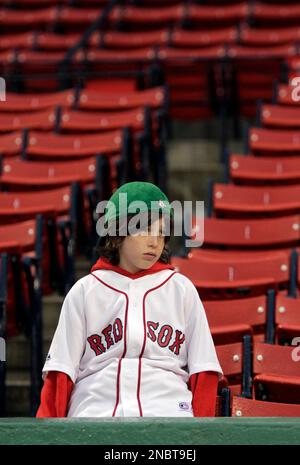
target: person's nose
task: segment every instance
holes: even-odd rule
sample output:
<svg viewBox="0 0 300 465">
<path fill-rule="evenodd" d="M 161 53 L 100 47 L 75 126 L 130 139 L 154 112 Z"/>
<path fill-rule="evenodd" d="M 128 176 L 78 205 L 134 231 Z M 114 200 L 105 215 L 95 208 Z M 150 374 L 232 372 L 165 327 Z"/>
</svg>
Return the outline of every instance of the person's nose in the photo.
<svg viewBox="0 0 300 465">
<path fill-rule="evenodd" d="M 158 245 L 158 236 L 156 235 L 149 235 L 148 244 L 151 247 L 156 248 Z"/>
</svg>

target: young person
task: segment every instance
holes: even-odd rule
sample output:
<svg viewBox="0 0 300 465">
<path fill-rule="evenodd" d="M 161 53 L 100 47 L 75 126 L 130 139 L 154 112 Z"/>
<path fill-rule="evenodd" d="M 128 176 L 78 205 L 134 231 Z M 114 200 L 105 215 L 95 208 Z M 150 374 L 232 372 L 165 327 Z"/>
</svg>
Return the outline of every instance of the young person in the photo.
<svg viewBox="0 0 300 465">
<path fill-rule="evenodd" d="M 132 182 L 123 185 L 112 195 L 104 217 L 109 233 L 101 239 L 100 257 L 88 275 L 76 282 L 65 298 L 58 324 L 43 370 L 44 382 L 37 417 L 65 417 L 158 416 L 214 416 L 219 374 L 223 373 L 218 361 L 204 309 L 195 287 L 188 278 L 175 271 L 170 262 L 168 243 L 170 238 L 167 226 L 173 215 L 173 211 L 165 194 L 154 184 L 142 182 Z M 130 232 L 130 222 L 136 219 L 138 210 L 140 228 Z M 144 204 L 137 209 L 131 207 L 139 200 Z M 121 200 L 122 194 L 126 194 L 126 206 Z"/>
</svg>

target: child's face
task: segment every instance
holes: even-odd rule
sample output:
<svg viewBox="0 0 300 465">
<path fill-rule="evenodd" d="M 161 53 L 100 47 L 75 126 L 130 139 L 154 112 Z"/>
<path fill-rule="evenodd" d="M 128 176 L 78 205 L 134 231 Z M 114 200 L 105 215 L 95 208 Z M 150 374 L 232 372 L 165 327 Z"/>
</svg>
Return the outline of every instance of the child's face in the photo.
<svg viewBox="0 0 300 465">
<path fill-rule="evenodd" d="M 165 243 L 165 239 L 163 235 L 164 218 L 160 218 L 155 221 L 145 230 L 137 234 L 126 236 L 119 249 L 120 259 L 119 266 L 128 271 L 134 273 L 140 270 L 145 270 L 151 267 L 160 257 L 164 248 Z"/>
</svg>

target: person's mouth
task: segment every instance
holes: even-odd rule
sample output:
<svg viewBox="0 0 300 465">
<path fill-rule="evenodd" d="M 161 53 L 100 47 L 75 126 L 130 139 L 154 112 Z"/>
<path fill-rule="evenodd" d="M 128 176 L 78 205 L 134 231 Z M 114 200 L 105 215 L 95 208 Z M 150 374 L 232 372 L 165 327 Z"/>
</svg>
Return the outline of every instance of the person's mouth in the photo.
<svg viewBox="0 0 300 465">
<path fill-rule="evenodd" d="M 150 253 L 145 253 L 142 255 L 146 258 L 148 258 L 152 259 L 156 258 L 156 254 L 154 253 L 148 252 Z"/>
</svg>

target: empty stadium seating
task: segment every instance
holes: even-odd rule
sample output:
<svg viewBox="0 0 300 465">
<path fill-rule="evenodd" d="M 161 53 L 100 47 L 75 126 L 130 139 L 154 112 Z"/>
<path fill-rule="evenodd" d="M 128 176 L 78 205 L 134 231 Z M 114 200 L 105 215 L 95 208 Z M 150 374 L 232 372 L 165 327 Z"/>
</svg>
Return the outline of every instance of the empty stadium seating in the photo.
<svg viewBox="0 0 300 465">
<path fill-rule="evenodd" d="M 300 8 L 297 2 L 277 5 L 260 2 L 207 2 L 164 0 L 111 2 L 107 0 L 15 0 L 11 2 L 0 0 L 0 73 L 7 81 L 6 101 L 0 108 L 0 336 L 11 338 L 22 332 L 31 340 L 31 415 L 35 415 L 41 383 L 43 324 L 42 298 L 55 292 L 65 294 L 76 279 L 75 264 L 82 251 L 89 257 L 96 240 L 95 225 L 98 218 L 94 211 L 99 200 L 107 199 L 120 184 L 133 180 L 150 180 L 163 187 L 168 180 L 166 146 L 170 119 L 196 121 L 216 118 L 222 124 L 223 150 L 230 136 L 230 117 L 238 127 L 244 117 L 257 117 L 256 126 L 251 126 L 244 140 L 247 156 L 226 151 L 225 170 L 229 183 L 212 183 L 210 213 L 204 222 L 204 245 L 185 251 L 185 256 L 172 256 L 172 264 L 192 281 L 202 299 L 224 375 L 219 384 L 219 400 L 228 392 L 231 416 L 299 416 L 300 380 L 298 366 L 292 358 L 293 341 L 300 333 L 299 305 L 300 285 L 299 233 L 300 191 L 300 112 L 292 81 L 299 73 Z M 5 372 L 0 362 L 0 414 L 5 414 Z"/>
</svg>

